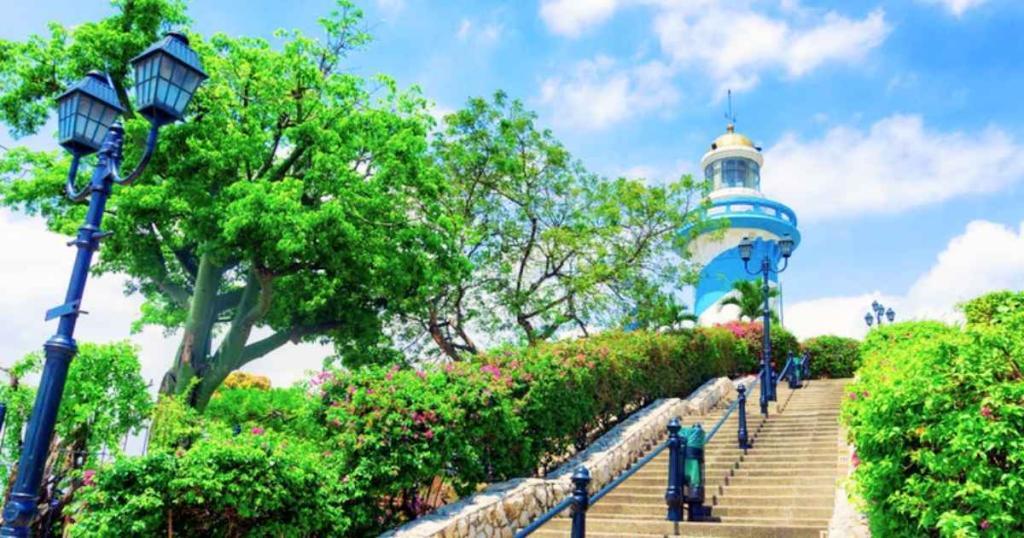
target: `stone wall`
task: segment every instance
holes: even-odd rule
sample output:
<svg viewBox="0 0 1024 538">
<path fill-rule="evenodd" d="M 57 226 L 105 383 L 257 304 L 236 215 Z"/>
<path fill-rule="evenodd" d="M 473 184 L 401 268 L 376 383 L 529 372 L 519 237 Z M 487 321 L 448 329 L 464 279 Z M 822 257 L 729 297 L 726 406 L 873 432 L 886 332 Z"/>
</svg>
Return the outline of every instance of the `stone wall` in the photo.
<svg viewBox="0 0 1024 538">
<path fill-rule="evenodd" d="M 439 509 L 433 513 L 383 535 L 395 538 L 479 538 L 512 537 L 516 529 L 524 527 L 564 499 L 572 489 L 570 475 L 581 465 L 587 466 L 592 478 L 591 492 L 598 491 L 665 437 L 668 420 L 675 416 L 688 417 L 704 414 L 736 397 L 735 383 L 725 377 L 710 380 L 685 399 L 673 398 L 658 400 L 634 414 L 599 438 L 591 445 L 544 478 L 516 479 L 491 485 L 481 492 Z M 739 381 L 748 386 L 754 381 L 751 376 Z M 692 423 L 684 418 L 684 426 Z"/>
</svg>

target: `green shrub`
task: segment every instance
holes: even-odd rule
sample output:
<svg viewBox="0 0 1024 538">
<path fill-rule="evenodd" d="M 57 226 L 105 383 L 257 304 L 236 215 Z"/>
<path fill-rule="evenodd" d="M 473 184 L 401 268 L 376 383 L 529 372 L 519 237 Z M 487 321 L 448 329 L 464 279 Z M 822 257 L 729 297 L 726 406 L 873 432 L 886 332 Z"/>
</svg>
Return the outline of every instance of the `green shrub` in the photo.
<svg viewBox="0 0 1024 538">
<path fill-rule="evenodd" d="M 170 535 L 186 537 L 299 536 L 344 536 L 348 527 L 349 515 L 345 500 L 352 497 L 350 485 L 342 479 L 341 458 L 298 440 L 256 430 L 233 436 L 221 431 L 177 455 L 161 450 L 142 458 L 122 458 L 96 475 L 94 484 L 82 488 L 75 502 L 79 512 L 76 524 L 71 527 L 71 537 L 101 537 L 114 536 L 145 537 Z"/>
<path fill-rule="evenodd" d="M 960 305 L 969 325 L 993 325 L 1005 322 L 1024 311 L 1024 292 L 998 291 L 981 296 Z"/>
<path fill-rule="evenodd" d="M 860 342 L 856 339 L 828 335 L 811 338 L 802 343 L 802 351 L 809 357 L 812 377 L 819 378 L 845 378 L 852 377 L 860 362 Z"/>
<path fill-rule="evenodd" d="M 843 405 L 843 418 L 856 449 L 853 489 L 863 500 L 873 535 L 890 537 L 949 536 L 1024 536 L 1024 439 L 1024 309 L 980 316 L 979 312 L 996 312 L 989 304 L 968 304 L 965 309 L 973 322 L 964 330 L 934 322 L 901 323 L 872 330 L 862 346 L 863 363 Z"/>
<path fill-rule="evenodd" d="M 737 373 L 752 374 L 760 370 L 763 345 L 763 326 L 761 322 L 752 322 L 733 321 L 717 325 L 713 328 L 723 329 L 728 331 L 745 345 L 745 351 L 740 351 L 740 360 Z M 797 354 L 800 349 L 799 342 L 793 334 L 780 325 L 773 324 L 771 328 L 771 336 L 772 358 L 776 371 L 781 370 L 790 356 Z"/>
<path fill-rule="evenodd" d="M 168 425 L 161 425 L 158 448 L 152 455 L 120 462 L 104 471 L 77 515 L 83 537 L 134 522 L 142 536 L 171 522 L 185 535 L 230 535 L 226 529 L 243 529 L 247 535 L 273 534 L 281 521 L 295 521 L 297 514 L 272 515 L 280 488 L 328 503 L 326 515 L 313 517 L 288 535 L 370 536 L 425 513 L 424 493 L 438 477 L 459 494 L 473 493 L 482 483 L 532 475 L 584 444 L 642 406 L 660 397 L 684 396 L 711 377 L 732 374 L 747 351 L 746 345 L 722 330 L 690 330 L 673 333 L 616 332 L 529 348 L 501 348 L 467 362 L 425 366 L 422 370 L 376 367 L 320 373 L 303 389 L 225 389 L 211 401 L 198 434 L 194 415 L 176 412 L 173 399 L 160 404 Z M 267 474 L 219 478 L 246 457 Z M 249 438 L 256 429 L 264 433 L 269 449 Z M 299 478 L 283 472 L 279 466 L 297 466 Z M 237 439 L 230 436 L 236 425 L 243 430 Z M 246 491 L 227 494 L 237 484 Z M 314 464 L 325 453 L 323 467 Z"/>
</svg>

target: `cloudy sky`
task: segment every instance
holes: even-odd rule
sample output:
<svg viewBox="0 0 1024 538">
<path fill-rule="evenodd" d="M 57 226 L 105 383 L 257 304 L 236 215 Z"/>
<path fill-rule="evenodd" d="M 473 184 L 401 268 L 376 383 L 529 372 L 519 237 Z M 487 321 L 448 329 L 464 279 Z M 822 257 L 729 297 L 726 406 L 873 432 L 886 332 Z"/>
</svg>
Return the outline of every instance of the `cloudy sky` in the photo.
<svg viewBox="0 0 1024 538">
<path fill-rule="evenodd" d="M 1024 3 L 1014 0 L 845 0 L 841 2 L 783 0 L 363 0 L 375 42 L 352 59 L 351 70 L 361 74 L 389 73 L 405 85 L 419 84 L 441 112 L 459 107 L 468 98 L 503 89 L 526 102 L 589 167 L 608 175 L 639 175 L 654 183 L 693 171 L 711 140 L 724 129 L 725 91 L 732 89 L 739 128 L 765 149 L 764 190 L 797 210 L 804 239 L 786 274 L 786 324 L 802 337 L 826 332 L 862 336 L 864 311 L 874 297 L 894 306 L 900 318 L 952 317 L 956 302 L 991 289 L 1024 288 L 1024 106 L 1024 65 Z M 0 211 L 0 240 L 4 246 L 0 268 L 0 364 L 38 347 L 54 326 L 42 323 L 43 310 L 59 302 L 73 254 L 39 222 Z M 267 36 L 280 26 L 315 31 L 315 18 L 331 9 L 331 0 L 195 0 L 190 11 L 199 32 Z M 12 39 L 43 31 L 49 19 L 72 24 L 104 16 L 111 8 L 102 0 L 0 0 L 0 37 Z M 94 313 L 79 323 L 79 340 L 124 338 L 139 303 L 122 297 L 118 277 L 91 281 L 84 306 Z M 323 349 L 292 346 L 249 367 L 286 384 L 318 365 Z M 175 346 L 157 330 L 134 337 L 143 348 L 147 376 L 159 379 Z M 0 144 L 56 148 L 49 135 L 15 142 L 0 128 Z"/>
</svg>

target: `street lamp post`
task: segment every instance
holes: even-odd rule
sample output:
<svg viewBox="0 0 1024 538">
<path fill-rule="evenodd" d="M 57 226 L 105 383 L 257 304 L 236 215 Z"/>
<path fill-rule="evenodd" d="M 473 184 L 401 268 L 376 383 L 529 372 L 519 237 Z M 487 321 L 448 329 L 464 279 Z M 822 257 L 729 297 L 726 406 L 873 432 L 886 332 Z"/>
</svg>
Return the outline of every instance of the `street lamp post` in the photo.
<svg viewBox="0 0 1024 538">
<path fill-rule="evenodd" d="M 73 334 L 81 308 L 83 294 L 93 253 L 107 234 L 100 227 L 107 200 L 114 185 L 128 185 L 140 176 L 154 153 L 159 127 L 180 120 L 198 85 L 206 78 L 196 53 L 190 48 L 185 35 L 172 32 L 133 59 L 137 111 L 151 122 L 145 151 L 138 166 L 125 178 L 120 175 L 124 130 L 116 118 L 125 111 L 108 76 L 94 71 L 58 98 L 59 143 L 73 155 L 66 185 L 67 196 L 75 202 L 90 200 L 87 215 L 74 240 L 68 244 L 78 248 L 64 304 L 47 311 L 46 320 L 60 318 L 57 332 L 44 345 L 45 363 L 19 461 L 18 474 L 7 504 L 3 510 L 3 525 L 0 536 L 27 537 L 36 514 L 42 478 L 69 367 L 77 349 Z M 98 151 L 98 162 L 87 187 L 76 190 L 75 181 L 81 158 Z"/>
<path fill-rule="evenodd" d="M 872 312 L 866 313 L 864 319 L 869 328 L 877 321 L 878 326 L 882 326 L 883 320 L 887 320 L 890 323 L 894 322 L 895 316 L 895 312 L 891 307 L 887 308 L 876 300 L 872 302 L 871 308 Z"/>
<path fill-rule="evenodd" d="M 762 414 L 767 415 L 768 411 L 768 401 L 775 401 L 775 390 L 772 377 L 770 331 L 771 326 L 769 297 L 770 289 L 770 276 L 772 272 L 778 274 L 784 271 L 788 266 L 788 261 L 794 249 L 795 241 L 787 234 L 777 241 L 767 241 L 763 242 L 766 246 L 759 270 L 751 271 L 748 265 L 753 253 L 755 242 L 748 237 L 744 237 L 738 247 L 740 256 L 743 261 L 745 271 L 750 275 L 762 275 L 763 305 L 763 337 L 760 406 Z M 776 251 L 784 259 L 781 267 L 776 265 L 777 257 Z"/>
</svg>

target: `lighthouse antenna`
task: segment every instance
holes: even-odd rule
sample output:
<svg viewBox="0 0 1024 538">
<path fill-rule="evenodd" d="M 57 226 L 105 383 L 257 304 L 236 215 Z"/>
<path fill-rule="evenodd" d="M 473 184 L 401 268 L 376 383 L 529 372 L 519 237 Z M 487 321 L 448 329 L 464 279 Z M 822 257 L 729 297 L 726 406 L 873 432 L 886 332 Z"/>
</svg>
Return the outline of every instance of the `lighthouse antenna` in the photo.
<svg viewBox="0 0 1024 538">
<path fill-rule="evenodd" d="M 728 108 L 725 117 L 733 126 L 736 122 L 736 117 L 733 112 L 731 92 L 731 89 L 727 90 L 727 94 Z"/>
</svg>

